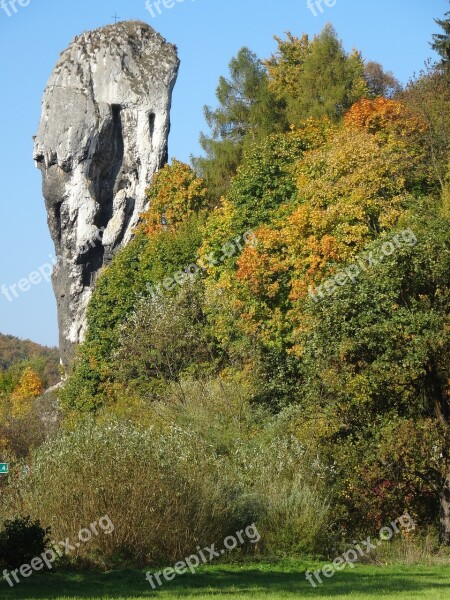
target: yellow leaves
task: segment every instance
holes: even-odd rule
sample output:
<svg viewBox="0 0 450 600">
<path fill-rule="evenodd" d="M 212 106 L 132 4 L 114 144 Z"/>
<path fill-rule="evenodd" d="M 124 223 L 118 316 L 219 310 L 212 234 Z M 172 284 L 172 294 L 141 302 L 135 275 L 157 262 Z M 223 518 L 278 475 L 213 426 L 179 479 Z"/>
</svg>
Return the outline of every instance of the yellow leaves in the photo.
<svg viewBox="0 0 450 600">
<path fill-rule="evenodd" d="M 222 197 L 220 207 L 216 207 L 212 213 L 203 229 L 203 233 L 205 240 L 199 251 L 200 262 L 207 262 L 207 256 L 217 248 L 222 246 L 225 240 L 229 240 L 230 232 L 233 228 L 233 220 L 235 216 L 235 206 L 227 199 Z"/>
<path fill-rule="evenodd" d="M 293 302 L 303 299 L 308 295 L 308 289 L 310 282 L 303 278 L 301 279 L 293 279 L 291 283 L 291 287 L 290 298 Z"/>
<path fill-rule="evenodd" d="M 311 211 L 310 206 L 305 204 L 297 208 L 288 218 L 288 222 L 292 227 L 292 234 L 288 238 L 288 243 L 293 243 L 296 239 L 301 238 L 307 235 L 309 228 L 311 220 Z M 292 239 L 294 237 L 295 235 L 295 239 Z"/>
<path fill-rule="evenodd" d="M 37 374 L 30 368 L 27 368 L 22 375 L 18 385 L 13 392 L 11 398 L 11 408 L 12 416 L 20 418 L 25 416 L 31 411 L 33 399 L 41 395 L 43 391 L 43 385 L 41 380 Z"/>
<path fill-rule="evenodd" d="M 13 399 L 20 400 L 30 398 L 35 398 L 41 395 L 43 390 L 43 386 L 42 382 L 40 378 L 31 368 L 27 368 L 22 375 L 19 383 L 12 395 Z"/>
<path fill-rule="evenodd" d="M 278 44 L 277 52 L 264 62 L 269 76 L 269 89 L 279 97 L 284 97 L 286 93 L 294 95 L 298 87 L 298 79 L 299 71 L 307 56 L 310 44 L 308 35 L 304 34 L 300 39 L 289 32 L 285 32 L 288 39 L 284 40 L 276 36 L 274 37 Z"/>
<path fill-rule="evenodd" d="M 10 442 L 6 436 L 0 436 L 0 452 L 3 456 L 9 451 L 10 443 Z"/>
<path fill-rule="evenodd" d="M 332 232 L 345 245 L 353 248 L 360 247 L 372 237 L 382 219 L 390 226 L 395 223 L 405 199 L 405 159 L 400 161 L 397 152 L 392 151 L 368 132 L 344 128 L 331 138 L 327 148 L 309 152 L 299 164 L 297 168 L 299 193 L 309 207 L 309 217 L 312 232 L 316 235 Z"/>
<path fill-rule="evenodd" d="M 308 447 L 316 449 L 326 443 L 336 435 L 341 430 L 341 423 L 336 419 L 331 419 L 328 414 L 321 414 L 319 406 L 315 415 L 311 416 L 300 413 L 291 425 L 290 423 L 290 429 L 295 438 Z"/>
<path fill-rule="evenodd" d="M 198 177 L 189 165 L 173 159 L 172 164 L 166 164 L 153 178 L 147 194 L 150 204 L 149 210 L 141 216 L 143 217 L 137 231 L 144 231 L 147 235 L 152 236 L 165 231 L 174 231 L 180 223 L 184 222 L 192 215 L 205 208 L 207 203 L 207 189 L 204 180 Z"/>
</svg>

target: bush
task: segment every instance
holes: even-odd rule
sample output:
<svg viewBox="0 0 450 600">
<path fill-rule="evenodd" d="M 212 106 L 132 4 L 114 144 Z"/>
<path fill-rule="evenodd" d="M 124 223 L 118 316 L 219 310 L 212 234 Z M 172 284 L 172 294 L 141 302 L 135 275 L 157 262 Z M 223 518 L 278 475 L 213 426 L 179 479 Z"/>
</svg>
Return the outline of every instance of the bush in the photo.
<svg viewBox="0 0 450 600">
<path fill-rule="evenodd" d="M 237 522 L 233 517 L 231 499 L 235 494 L 234 483 L 221 475 L 222 461 L 204 441 L 173 426 L 163 433 L 150 429 L 144 430 L 125 423 L 110 422 L 102 425 L 86 423 L 72 433 L 63 434 L 55 440 L 45 444 L 36 452 L 31 474 L 22 476 L 8 491 L 9 502 L 13 507 L 20 498 L 31 514 L 50 523 L 55 536 L 61 539 L 75 536 L 77 532 L 103 515 L 108 514 L 114 524 L 114 533 L 109 536 L 100 536 L 88 544 L 83 544 L 72 554 L 72 558 L 95 562 L 99 556 L 103 564 L 111 564 L 115 556 L 120 556 L 135 564 L 171 562 L 194 551 L 198 543 L 208 545 L 225 537 L 247 523 Z"/>
<path fill-rule="evenodd" d="M 48 438 L 55 435 L 59 429 L 60 423 L 60 415 L 55 396 L 50 392 L 38 398 L 32 399 L 29 404 L 29 409 L 26 414 L 18 416 L 13 416 L 7 413 L 0 421 L 0 445 L 3 449 L 3 453 L 7 453 L 10 459 L 27 459 L 34 448 L 38 447 Z"/>
<path fill-rule="evenodd" d="M 130 565 L 173 563 L 195 552 L 198 545 L 222 545 L 224 538 L 255 522 L 262 536 L 261 543 L 240 549 L 272 555 L 316 551 L 323 532 L 328 507 L 320 477 L 309 466 L 309 458 L 299 444 L 280 433 L 274 441 L 267 441 L 271 435 L 261 412 L 257 423 L 244 399 L 230 399 L 229 407 L 225 408 L 225 396 L 219 401 L 213 400 L 219 386 L 213 383 L 205 386 L 184 385 L 184 410 L 180 410 L 183 427 L 178 424 L 176 405 L 171 411 L 155 408 L 155 426 L 148 429 L 109 419 L 102 423 L 86 423 L 52 441 L 46 442 L 35 454 L 31 472 L 11 481 L 4 495 L 2 510 L 5 515 L 21 502 L 24 510 L 50 524 L 57 539 L 73 538 L 77 532 L 106 513 L 114 524 L 114 534 L 107 536 L 99 536 L 78 548 L 69 558 L 103 566 L 115 566 L 118 558 Z M 215 426 L 202 434 L 200 423 L 191 430 L 190 423 L 206 418 L 207 398 L 211 399 L 211 419 Z M 233 383 L 224 389 L 231 393 Z"/>
<path fill-rule="evenodd" d="M 5 521 L 3 530 L 0 534 L 0 562 L 11 568 L 18 568 L 22 565 L 30 562 L 33 558 L 38 556 L 45 551 L 49 541 L 50 528 L 42 528 L 39 521 L 32 521 L 30 517 L 16 517 L 15 519 Z"/>
<path fill-rule="evenodd" d="M 203 298 L 202 286 L 188 280 L 174 295 L 159 296 L 144 298 L 137 302 L 136 310 L 121 329 L 120 346 L 112 360 L 112 365 L 116 381 L 123 385 L 127 392 L 137 393 L 141 397 L 151 401 L 158 399 L 171 382 L 179 383 L 183 375 L 188 372 L 201 374 L 203 370 L 210 371 L 214 370 L 214 341 L 208 327 L 202 304 Z"/>
<path fill-rule="evenodd" d="M 79 347 L 72 373 L 59 393 L 62 408 L 81 414 L 92 413 L 111 401 L 108 386 L 110 381 L 115 379 L 115 374 L 111 367 L 111 358 L 119 347 L 121 326 L 133 313 L 140 297 L 149 295 L 149 290 L 154 286 L 161 285 L 166 278 L 186 267 L 197 260 L 198 249 L 201 244 L 201 227 L 205 218 L 200 215 L 192 217 L 175 231 L 161 232 L 150 238 L 142 231 L 123 249 L 114 258 L 112 262 L 102 273 L 88 307 L 86 341 Z"/>
<path fill-rule="evenodd" d="M 262 536 L 262 545 L 264 553 L 273 556 L 300 556 L 306 554 L 322 554 L 327 541 L 328 529 L 331 525 L 330 503 L 325 487 L 326 480 L 324 468 L 295 438 L 270 428 L 267 432 L 269 439 L 265 442 L 249 444 L 238 443 L 233 456 L 235 473 L 239 475 L 242 487 L 246 492 L 247 497 L 260 507 L 258 526 Z"/>
</svg>

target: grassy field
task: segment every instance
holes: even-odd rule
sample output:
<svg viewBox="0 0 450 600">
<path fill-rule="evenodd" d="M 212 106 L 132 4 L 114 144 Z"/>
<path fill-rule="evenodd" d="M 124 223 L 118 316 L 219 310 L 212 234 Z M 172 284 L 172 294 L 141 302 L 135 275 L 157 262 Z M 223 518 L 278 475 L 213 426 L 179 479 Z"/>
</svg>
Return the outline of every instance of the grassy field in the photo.
<svg viewBox="0 0 450 600">
<path fill-rule="evenodd" d="M 365 566 L 357 565 L 354 570 L 342 571 L 314 590 L 304 577 L 305 566 L 299 563 L 287 562 L 275 565 L 266 563 L 238 566 L 212 566 L 202 569 L 195 575 L 181 575 L 157 591 L 153 591 L 145 579 L 145 573 L 141 571 L 123 570 L 103 574 L 58 572 L 35 575 L 11 588 L 4 581 L 0 585 L 0 598 L 7 600 L 33 600 L 37 599 L 58 600 L 73 598 L 98 600 L 111 599 L 129 600 L 158 597 L 162 600 L 185 599 L 204 600 L 219 596 L 232 600 L 266 599 L 271 600 L 302 598 L 322 600 L 326 599 L 375 600 L 383 599 L 408 600 L 416 598 L 423 600 L 448 600 L 450 596 L 450 566 L 418 567 L 393 566 L 385 567 Z"/>
</svg>

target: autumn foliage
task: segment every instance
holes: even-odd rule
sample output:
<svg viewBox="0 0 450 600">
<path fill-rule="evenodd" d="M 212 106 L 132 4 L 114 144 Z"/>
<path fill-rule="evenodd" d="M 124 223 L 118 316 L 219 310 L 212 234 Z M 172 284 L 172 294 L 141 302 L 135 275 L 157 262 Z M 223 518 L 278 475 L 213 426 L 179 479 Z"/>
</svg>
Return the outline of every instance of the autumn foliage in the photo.
<svg viewBox="0 0 450 600">
<path fill-rule="evenodd" d="M 228 457 L 235 454 L 234 435 L 222 428 L 228 409 L 246 398 L 252 420 L 245 443 L 261 432 L 260 409 L 270 412 L 270 440 L 276 442 L 280 431 L 307 450 L 309 463 L 326 465 L 325 483 L 334 512 L 327 527 L 330 547 L 367 535 L 388 522 L 398 510 L 408 510 L 421 527 L 440 526 L 441 540 L 450 546 L 450 503 L 445 485 L 450 480 L 449 329 L 450 229 L 442 200 L 449 186 L 448 134 L 444 116 L 450 111 L 447 95 L 434 91 L 449 86 L 439 70 L 413 86 L 401 96 L 395 79 L 374 64 L 369 69 L 357 50 L 348 54 L 329 25 L 319 36 L 279 39 L 276 53 L 264 63 L 244 49 L 232 64 L 231 78 L 221 80 L 218 109 L 206 112 L 215 128 L 205 147 L 213 149 L 202 164 L 204 179 L 188 165 L 175 160 L 154 176 L 147 193 L 149 204 L 133 241 L 117 255 L 99 279 L 88 310 L 88 330 L 75 367 L 59 396 L 74 426 L 89 413 L 100 420 L 112 414 L 160 427 L 190 428 L 216 446 L 228 478 Z M 227 397 L 228 408 L 220 411 L 221 425 L 211 423 L 213 401 L 206 391 L 222 389 L 231 382 L 233 386 Z M 29 373 L 13 393 L 18 404 L 39 391 L 38 383 Z M 285 112 L 282 121 L 271 121 L 259 99 L 269 99 Z M 327 290 L 326 281 L 358 263 L 357 271 Z M 391 243 L 404 231 L 413 232 L 408 243 Z M 253 231 L 255 243 L 242 243 L 243 234 Z M 325 291 L 320 300 L 310 292 L 322 286 Z M 390 253 L 377 254 L 386 243 Z M 231 418 L 241 428 L 241 415 Z M 232 244 L 233 254 L 222 250 Z M 447 525 L 439 516 L 449 514 Z"/>
<path fill-rule="evenodd" d="M 42 394 L 43 390 L 43 384 L 37 373 L 30 368 L 27 368 L 22 375 L 18 385 L 14 390 L 11 396 L 12 404 L 12 412 L 13 416 L 24 416 L 30 409 L 32 400 Z"/>
<path fill-rule="evenodd" d="M 425 124 L 419 117 L 411 112 L 403 102 L 395 100 L 380 97 L 373 100 L 367 99 L 362 99 L 353 105 L 344 117 L 344 122 L 346 126 L 353 126 L 367 131 L 373 134 L 381 131 L 386 132 L 395 132 L 402 135 L 406 135 L 418 130 L 424 130 Z"/>
<path fill-rule="evenodd" d="M 154 177 L 148 191 L 149 208 L 142 218 L 140 229 L 146 231 L 149 236 L 165 231 L 174 231 L 184 221 L 205 207 L 207 203 L 207 190 L 204 181 L 196 175 L 190 166 L 174 159 L 171 165 L 165 165 Z"/>
</svg>

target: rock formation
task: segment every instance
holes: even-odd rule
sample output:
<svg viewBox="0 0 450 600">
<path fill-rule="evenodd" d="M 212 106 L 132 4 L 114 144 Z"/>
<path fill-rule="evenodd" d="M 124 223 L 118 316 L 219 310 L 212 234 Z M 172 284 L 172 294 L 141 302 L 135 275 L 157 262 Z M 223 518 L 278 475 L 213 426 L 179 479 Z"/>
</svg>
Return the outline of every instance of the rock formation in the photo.
<svg viewBox="0 0 450 600">
<path fill-rule="evenodd" d="M 86 325 L 86 309 L 100 270 L 120 247 L 128 243 L 141 213 L 147 206 L 145 191 L 152 176 L 167 159 L 167 141 L 169 132 L 171 98 L 179 67 L 176 49 L 145 23 L 131 21 L 105 27 L 79 35 L 61 55 L 44 92 L 41 120 L 35 142 L 34 159 L 43 176 L 43 194 L 45 198 L 49 225 L 58 260 L 53 273 L 53 284 L 57 300 L 61 356 L 64 364 L 69 365 L 75 344 L 82 341 Z"/>
</svg>

